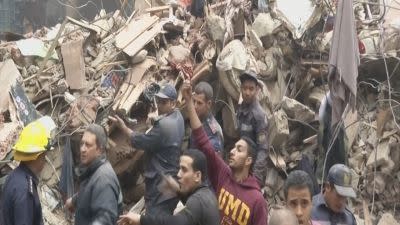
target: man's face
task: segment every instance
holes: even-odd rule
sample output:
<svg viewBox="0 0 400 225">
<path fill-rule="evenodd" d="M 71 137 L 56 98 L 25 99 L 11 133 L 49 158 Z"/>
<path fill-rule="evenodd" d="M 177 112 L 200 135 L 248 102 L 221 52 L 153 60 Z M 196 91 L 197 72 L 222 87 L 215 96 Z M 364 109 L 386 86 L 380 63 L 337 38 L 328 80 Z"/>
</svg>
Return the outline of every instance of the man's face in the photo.
<svg viewBox="0 0 400 225">
<path fill-rule="evenodd" d="M 191 192 L 196 188 L 198 187 L 201 182 L 201 172 L 199 171 L 194 171 L 192 166 L 193 162 L 193 159 L 188 156 L 184 155 L 180 157 L 180 167 L 179 171 L 177 175 L 178 177 L 178 181 L 180 185 L 180 190 L 183 195 L 187 194 Z"/>
<path fill-rule="evenodd" d="M 196 112 L 199 118 L 203 119 L 204 118 L 208 115 L 211 108 L 211 100 L 207 101 L 205 96 L 202 92 L 202 94 L 194 94 L 193 97 L 193 101 Z"/>
<path fill-rule="evenodd" d="M 89 132 L 85 131 L 81 140 L 80 147 L 80 160 L 82 165 L 86 166 L 88 165 L 101 155 L 101 150 L 98 145 L 97 147 L 96 140 L 96 136 L 93 134 Z"/>
<path fill-rule="evenodd" d="M 310 191 L 307 187 L 289 187 L 286 202 L 287 207 L 291 209 L 295 214 L 298 220 L 299 224 L 300 225 L 310 225 L 310 220 L 312 205 L 312 197 Z"/>
<path fill-rule="evenodd" d="M 241 85 L 241 91 L 244 104 L 245 103 L 250 103 L 256 100 L 258 94 L 259 88 L 257 84 L 257 83 L 252 80 L 244 80 Z"/>
<path fill-rule="evenodd" d="M 235 143 L 235 147 L 230 151 L 228 163 L 231 169 L 240 170 L 241 170 L 246 166 L 250 167 L 252 160 L 248 153 L 248 146 L 246 142 L 244 140 L 240 139 L 239 141 Z"/>
<path fill-rule="evenodd" d="M 174 109 L 175 105 L 175 101 L 166 98 L 162 98 L 156 97 L 156 100 L 158 112 L 159 115 L 165 114 L 170 112 Z"/>
<path fill-rule="evenodd" d="M 327 204 L 329 208 L 333 211 L 337 213 L 339 213 L 343 211 L 346 205 L 347 199 L 346 197 L 339 195 L 333 185 L 327 184 L 325 187 L 324 197 Z"/>
</svg>

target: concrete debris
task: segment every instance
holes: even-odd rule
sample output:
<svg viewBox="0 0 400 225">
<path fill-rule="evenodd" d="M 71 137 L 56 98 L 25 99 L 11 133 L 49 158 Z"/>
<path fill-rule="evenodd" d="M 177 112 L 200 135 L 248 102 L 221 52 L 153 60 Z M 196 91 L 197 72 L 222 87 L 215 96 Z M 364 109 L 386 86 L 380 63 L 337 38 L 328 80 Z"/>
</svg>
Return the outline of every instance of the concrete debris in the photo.
<svg viewBox="0 0 400 225">
<path fill-rule="evenodd" d="M 269 13 L 260 13 L 255 19 L 253 25 L 252 23 L 252 27 L 255 32 L 258 36 L 258 37 L 262 38 L 269 35 L 272 35 L 273 31 L 280 25 L 279 22 L 273 19 L 272 18 Z"/>
<path fill-rule="evenodd" d="M 2 90 L 0 94 L 0 112 L 2 112 L 8 109 L 9 101 L 8 102 L 9 96 L 9 91 L 11 90 L 11 86 L 13 86 L 17 81 L 17 79 L 21 77 L 20 73 L 17 68 L 13 60 L 9 59 L 3 62 L 0 62 L 0 83 L 2 87 Z"/>
<path fill-rule="evenodd" d="M 276 147 L 278 147 L 285 142 L 286 142 L 289 136 L 289 125 L 286 113 L 282 110 L 277 110 L 279 111 L 274 112 L 273 117 L 269 118 L 270 124 L 270 134 L 269 139 L 274 141 L 271 144 Z"/>
<path fill-rule="evenodd" d="M 366 164 L 366 166 L 372 168 L 376 162 L 376 166 L 388 165 L 389 163 L 389 156 L 390 152 L 389 141 L 384 141 L 380 143 L 379 143 L 376 149 L 377 150 L 372 151 L 370 155 Z"/>
<path fill-rule="evenodd" d="M 83 46 L 83 40 L 81 39 L 79 40 L 66 43 L 61 46 L 61 52 L 63 59 L 64 70 L 65 70 L 66 81 L 71 89 L 83 89 L 86 85 L 85 67 L 82 48 Z"/>
<path fill-rule="evenodd" d="M 0 160 L 3 160 L 6 156 L 11 150 L 12 145 L 14 144 L 16 140 L 19 135 L 21 128 L 20 124 L 18 122 L 2 123 L 0 121 Z"/>
<path fill-rule="evenodd" d="M 320 146 L 318 139 L 319 122 L 317 117 L 322 100 L 329 90 L 327 83 L 329 52 L 332 34 L 332 10 L 328 5 L 305 1 L 299 14 L 290 14 L 288 10 L 293 8 L 292 1 L 273 1 L 268 4 L 268 13 L 252 13 L 250 1 L 233 0 L 214 3 L 205 7 L 205 18 L 195 18 L 184 8 L 178 4 L 149 6 L 147 1 L 135 1 L 138 10 L 129 16 L 123 9 L 107 13 L 102 9 L 92 21 L 67 17 L 63 23 L 50 28 L 44 28 L 22 35 L 12 35 L 15 39 L 0 40 L 0 83 L 2 92 L 0 96 L 0 160 L 12 159 L 11 148 L 23 124 L 40 115 L 50 115 L 58 123 L 57 146 L 64 146 L 64 137 L 69 135 L 74 162 L 79 163 L 79 147 L 80 135 L 87 124 L 94 122 L 104 125 L 108 133 L 108 147 L 107 155 L 120 181 L 127 209 L 136 203 L 135 211 L 140 212 L 145 204 L 141 200 L 144 192 L 142 151 L 130 147 L 128 139 L 108 123 L 108 116 L 118 114 L 133 130 L 144 132 L 150 127 L 152 118 L 157 116 L 154 95 L 164 83 L 173 83 L 178 91 L 184 79 L 190 79 L 193 85 L 204 80 L 213 85 L 215 97 L 214 112 L 223 130 L 227 150 L 238 137 L 236 122 L 236 108 L 242 102 L 240 76 L 246 69 L 257 72 L 261 87 L 258 98 L 267 115 L 269 127 L 269 140 L 273 165 L 269 168 L 264 188 L 269 203 L 280 203 L 283 199 L 282 188 L 286 173 L 298 167 L 299 162 L 306 156 L 314 163 Z M 357 20 L 361 62 L 358 82 L 357 110 L 344 115 L 345 141 L 348 152 L 349 165 L 355 173 L 353 184 L 359 196 L 363 196 L 367 210 L 371 209 L 372 197 L 375 193 L 375 203 L 371 218 L 381 218 L 379 213 L 392 211 L 400 198 L 400 134 L 398 129 L 400 109 L 397 105 L 400 99 L 396 90 L 400 90 L 399 43 L 400 23 L 393 10 L 383 16 L 385 30 L 381 30 L 376 21 L 382 14 L 376 5 L 365 2 L 354 7 Z M 47 224 L 67 224 L 61 206 L 62 199 L 55 190 L 60 176 L 62 148 L 57 148 L 49 156 L 49 164 L 45 166 L 42 176 L 43 181 L 47 187 L 43 196 L 52 200 L 43 208 Z M 15 166 L 11 163 L 0 165 L 0 180 Z M 393 217 L 384 214 L 377 225 L 390 224 Z M 354 209 L 362 208 L 360 201 L 352 201 Z M 385 112 L 384 122 L 380 121 L 380 110 Z M 354 210 L 360 218 L 366 220 L 359 210 Z M 387 79 L 387 70 L 391 76 L 389 89 Z M 181 95 L 178 99 L 178 106 L 182 108 Z M 398 211 L 393 218 L 399 218 Z"/>
<path fill-rule="evenodd" d="M 311 110 L 308 106 L 304 105 L 296 100 L 284 96 L 282 100 L 282 107 L 283 109 L 289 117 L 289 118 L 299 120 L 306 123 L 310 122 L 315 119 L 315 112 Z"/>
<path fill-rule="evenodd" d="M 226 28 L 224 19 L 219 16 L 215 15 L 216 14 L 211 14 L 206 18 L 206 22 L 208 30 L 208 34 L 209 32 L 213 41 L 220 41 L 221 43 L 223 42 Z"/>
<path fill-rule="evenodd" d="M 392 214 L 388 213 L 384 213 L 381 217 L 378 223 L 378 225 L 400 225 L 400 223 L 398 223 L 395 219 Z"/>
</svg>

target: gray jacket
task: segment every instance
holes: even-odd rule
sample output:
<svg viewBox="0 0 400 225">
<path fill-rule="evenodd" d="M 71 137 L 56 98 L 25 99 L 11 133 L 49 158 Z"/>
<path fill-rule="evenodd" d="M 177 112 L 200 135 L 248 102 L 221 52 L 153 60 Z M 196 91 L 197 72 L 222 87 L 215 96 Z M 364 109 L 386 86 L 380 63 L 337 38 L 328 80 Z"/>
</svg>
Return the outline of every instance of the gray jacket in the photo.
<svg viewBox="0 0 400 225">
<path fill-rule="evenodd" d="M 144 173 L 146 189 L 145 195 L 146 207 L 146 211 L 155 212 L 151 210 L 166 201 L 171 199 L 171 197 L 163 196 L 158 189 L 158 187 L 162 180 L 162 174 L 176 176 L 179 169 L 179 159 L 181 152 L 181 146 L 184 134 L 184 123 L 183 118 L 179 110 L 176 109 L 168 115 L 160 117 L 149 131 L 144 134 L 134 134 L 131 138 L 132 146 L 138 149 L 144 150 L 145 154 L 145 169 Z"/>
<path fill-rule="evenodd" d="M 75 225 L 114 225 L 122 211 L 122 194 L 118 179 L 110 163 L 106 159 L 104 155 L 103 155 L 90 164 L 87 168 L 82 168 L 79 178 L 80 182 L 80 188 L 78 193 L 73 197 L 72 202 L 76 209 L 75 216 Z"/>
<path fill-rule="evenodd" d="M 314 196 L 313 199 L 313 205 L 312 209 L 311 218 L 312 220 L 321 224 L 322 225 L 355 225 L 357 224 L 353 214 L 350 210 L 346 208 L 340 213 L 336 213 L 331 210 L 327 205 L 324 199 L 324 197 L 322 193 L 319 194 Z"/>
</svg>

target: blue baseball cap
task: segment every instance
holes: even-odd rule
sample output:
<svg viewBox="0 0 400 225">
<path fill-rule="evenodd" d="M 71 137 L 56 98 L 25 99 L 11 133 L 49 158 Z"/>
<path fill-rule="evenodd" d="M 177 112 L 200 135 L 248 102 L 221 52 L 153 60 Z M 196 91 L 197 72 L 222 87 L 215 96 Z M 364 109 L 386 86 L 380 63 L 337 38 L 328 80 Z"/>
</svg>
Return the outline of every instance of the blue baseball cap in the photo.
<svg viewBox="0 0 400 225">
<path fill-rule="evenodd" d="M 352 180 L 352 173 L 350 169 L 346 166 L 343 164 L 334 164 L 330 169 L 327 176 L 327 181 L 334 184 L 334 186 L 338 194 L 345 197 L 350 197 L 355 198 L 356 194 L 351 184 Z"/>
<path fill-rule="evenodd" d="M 167 85 L 162 86 L 159 92 L 154 96 L 165 99 L 169 99 L 176 100 L 177 98 L 177 92 L 174 86 L 170 84 L 165 84 Z"/>
<path fill-rule="evenodd" d="M 246 71 L 239 76 L 240 82 L 242 83 L 247 80 L 251 80 L 255 82 L 258 86 L 262 88 L 263 84 L 262 86 L 262 81 L 261 81 L 257 78 L 257 74 L 253 71 L 249 70 L 250 71 Z"/>
</svg>

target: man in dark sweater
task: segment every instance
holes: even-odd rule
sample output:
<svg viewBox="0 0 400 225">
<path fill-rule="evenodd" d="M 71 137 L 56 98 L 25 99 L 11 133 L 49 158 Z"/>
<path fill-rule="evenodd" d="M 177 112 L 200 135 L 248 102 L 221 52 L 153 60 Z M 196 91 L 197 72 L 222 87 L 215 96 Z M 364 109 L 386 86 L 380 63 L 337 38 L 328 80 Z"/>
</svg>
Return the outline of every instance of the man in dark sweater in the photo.
<svg viewBox="0 0 400 225">
<path fill-rule="evenodd" d="M 205 155 L 197 149 L 188 149 L 180 158 L 180 169 L 178 173 L 178 180 L 179 184 L 170 176 L 165 178 L 166 185 L 162 188 L 164 192 L 180 195 L 182 200 L 185 205 L 185 208 L 175 215 L 169 215 L 151 214 L 141 215 L 133 213 L 129 213 L 120 217 L 117 225 L 124 225 L 128 224 L 132 225 L 219 225 L 219 217 L 217 200 L 212 190 L 206 185 L 207 175 L 207 161 Z"/>
<path fill-rule="evenodd" d="M 193 132 L 193 138 L 196 145 L 207 157 L 209 176 L 212 186 L 218 196 L 220 213 L 221 225 L 267 225 L 267 205 L 262 195 L 256 179 L 251 172 L 254 161 L 256 157 L 256 144 L 249 138 L 245 136 L 236 142 L 235 146 L 230 152 L 229 161 L 228 166 L 215 151 L 202 125 L 202 124 L 196 113 L 192 99 L 192 89 L 190 83 L 184 82 L 182 89 L 182 94 L 187 104 L 191 127 Z"/>
</svg>

